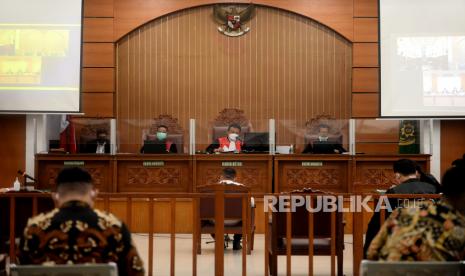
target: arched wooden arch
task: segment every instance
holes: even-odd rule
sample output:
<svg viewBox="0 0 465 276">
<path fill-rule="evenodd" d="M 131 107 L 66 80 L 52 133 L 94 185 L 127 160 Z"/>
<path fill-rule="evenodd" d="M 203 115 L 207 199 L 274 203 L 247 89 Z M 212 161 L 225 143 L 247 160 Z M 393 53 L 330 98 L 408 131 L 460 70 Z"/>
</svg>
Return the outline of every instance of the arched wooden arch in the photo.
<svg viewBox="0 0 465 276">
<path fill-rule="evenodd" d="M 241 0 L 233 2 L 236 4 L 253 4 L 282 10 L 298 14 L 304 17 L 308 17 L 333 30 L 350 41 L 353 41 L 353 16 L 351 12 L 354 7 L 353 1 L 339 0 L 307 0 L 303 5 L 301 0 L 272 1 L 266 0 Z M 170 0 L 149 1 L 145 0 L 119 0 L 114 3 L 116 12 L 115 17 L 116 21 L 115 30 L 115 41 L 117 41 L 136 29 L 137 29 L 153 20 L 188 9 L 216 4 L 230 4 L 232 1 L 196 0 L 178 0 L 174 2 Z"/>
</svg>

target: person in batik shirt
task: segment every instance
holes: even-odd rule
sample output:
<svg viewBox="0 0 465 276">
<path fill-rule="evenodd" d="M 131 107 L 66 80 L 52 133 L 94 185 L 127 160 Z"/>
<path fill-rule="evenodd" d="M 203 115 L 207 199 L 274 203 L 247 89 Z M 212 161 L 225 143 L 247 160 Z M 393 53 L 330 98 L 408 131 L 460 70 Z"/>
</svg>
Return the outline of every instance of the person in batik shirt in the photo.
<svg viewBox="0 0 465 276">
<path fill-rule="evenodd" d="M 386 221 L 368 249 L 367 255 L 368 259 L 375 260 L 398 261 L 459 261 L 465 259 L 465 186 L 463 182 L 465 178 L 465 160 L 462 160 L 448 170 L 444 174 L 442 183 L 443 197 L 436 203 L 428 201 L 411 208 L 402 208 L 396 209 Z"/>
<path fill-rule="evenodd" d="M 39 215 L 29 219 L 20 243 L 18 256 L 20 264 L 45 264 L 49 265 L 58 264 L 105 263 L 113 262 L 117 264 L 119 275 L 144 275 L 143 263 L 131 239 L 131 235 L 126 225 L 113 215 L 93 208 L 94 200 L 98 191 L 93 189 L 91 175 L 86 171 L 79 168 L 65 168 L 58 175 L 56 180 L 57 192 L 53 194 L 58 207 L 48 213 Z"/>
</svg>

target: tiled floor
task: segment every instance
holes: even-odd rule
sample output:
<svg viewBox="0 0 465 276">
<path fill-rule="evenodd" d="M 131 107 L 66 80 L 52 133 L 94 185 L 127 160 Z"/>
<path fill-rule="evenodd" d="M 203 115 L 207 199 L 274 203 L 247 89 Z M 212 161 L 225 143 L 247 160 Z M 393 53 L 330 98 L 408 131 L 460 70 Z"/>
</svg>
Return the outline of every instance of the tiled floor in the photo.
<svg viewBox="0 0 465 276">
<path fill-rule="evenodd" d="M 192 275 L 192 242 L 191 235 L 180 234 L 176 236 L 176 247 L 175 270 L 175 275 Z M 154 243 L 154 275 L 169 275 L 170 262 L 169 239 L 169 235 L 156 235 Z M 247 255 L 247 275 L 264 275 L 264 235 L 255 235 L 255 248 L 251 255 Z M 214 244 L 204 244 L 208 241 L 213 240 L 205 234 L 202 238 L 202 254 L 198 255 L 197 274 L 203 276 L 214 275 Z M 229 275 L 234 276 L 241 275 L 242 264 L 241 255 L 241 251 L 234 251 L 230 248 L 225 250 L 225 275 Z M 352 235 L 345 235 L 344 265 L 344 275 L 352 275 Z M 292 275 L 307 275 L 308 258 L 304 256 L 292 256 Z M 314 275 L 330 275 L 330 257 L 314 257 Z M 146 234 L 134 234 L 133 239 L 147 267 L 148 249 L 148 238 Z M 278 269 L 279 275 L 285 275 L 286 263 L 285 255 L 278 258 Z"/>
</svg>

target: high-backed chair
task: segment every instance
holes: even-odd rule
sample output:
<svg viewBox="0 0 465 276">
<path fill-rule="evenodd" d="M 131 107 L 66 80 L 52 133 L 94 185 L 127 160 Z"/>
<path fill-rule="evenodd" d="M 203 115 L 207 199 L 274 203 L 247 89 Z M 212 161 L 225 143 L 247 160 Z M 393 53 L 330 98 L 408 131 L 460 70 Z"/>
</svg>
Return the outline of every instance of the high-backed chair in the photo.
<svg viewBox="0 0 465 276">
<path fill-rule="evenodd" d="M 110 125 L 109 121 L 105 122 L 97 122 L 100 120 L 92 120 L 92 123 L 87 124 L 83 126 L 80 130 L 78 137 L 78 141 L 76 141 L 78 146 L 78 152 L 82 152 L 86 149 L 84 148 L 88 142 L 96 139 L 96 135 L 98 129 L 104 129 L 107 133 L 109 138 L 110 134 Z"/>
<path fill-rule="evenodd" d="M 245 223 L 242 219 L 243 205 L 242 198 L 225 198 L 224 205 L 224 234 L 242 234 L 243 232 L 242 228 L 244 223 L 246 228 L 246 236 L 241 237 L 247 240 L 247 251 L 249 255 L 252 249 L 253 250 L 255 227 L 255 207 L 251 202 L 250 190 L 247 186 L 241 185 L 217 184 L 212 185 L 207 185 L 198 187 L 197 190 L 202 193 L 211 193 L 215 191 L 214 186 L 224 188 L 224 192 L 229 194 L 236 193 L 247 193 L 247 207 L 248 209 Z M 201 198 L 199 201 L 198 211 L 199 217 L 198 229 L 197 233 L 199 234 L 197 248 L 198 254 L 201 254 L 201 243 L 200 234 L 215 234 L 215 202 L 214 198 L 209 197 L 207 198 Z"/>
<path fill-rule="evenodd" d="M 241 126 L 241 138 L 243 139 L 245 133 L 251 132 L 252 130 L 251 124 L 245 115 L 243 110 L 232 108 L 224 108 L 215 119 L 213 123 L 213 130 L 212 134 L 213 140 L 215 140 L 220 137 L 225 136 L 229 125 L 233 124 L 237 124 Z"/>
<path fill-rule="evenodd" d="M 347 127 L 341 120 L 337 120 L 333 117 L 329 115 L 323 115 L 319 115 L 307 122 L 306 121 L 305 128 L 304 141 L 305 145 L 312 143 L 318 139 L 319 129 L 320 124 L 329 125 L 329 130 L 328 141 L 333 142 L 339 144 L 344 144 L 343 137 L 343 130 Z"/>
<path fill-rule="evenodd" d="M 168 127 L 168 134 L 167 139 L 171 140 L 175 144 L 177 149 L 177 153 L 184 153 L 184 131 L 180 125 L 179 126 L 178 120 L 170 115 L 163 114 L 156 118 L 155 118 L 148 129 L 142 129 L 142 145 L 144 142 L 144 140 L 155 140 L 156 136 L 157 127 L 160 125 L 164 125 Z"/>
<path fill-rule="evenodd" d="M 11 265 L 11 275 L 14 276 L 43 276 L 41 275 L 56 276 L 70 275 L 77 276 L 83 275 L 104 276 L 117 276 L 118 272 L 117 267 L 115 263 L 101 264 L 90 264 L 60 265 L 47 266 L 43 265 Z"/>
<path fill-rule="evenodd" d="M 465 261 L 455 262 L 425 262 L 421 261 L 411 262 L 406 261 L 386 262 L 362 260 L 360 267 L 360 276 L 401 276 L 408 275 L 431 276 L 437 275 L 446 276 L 452 276 L 465 275 Z"/>
<path fill-rule="evenodd" d="M 277 276 L 278 255 L 286 255 L 287 240 L 286 235 L 286 212 L 273 212 L 270 224 L 271 230 L 271 238 L 267 241 L 269 244 L 269 252 L 268 252 L 270 271 L 271 275 Z M 308 239 L 309 237 L 308 212 L 305 205 L 300 207 L 296 207 L 296 211 L 292 213 L 292 218 L 291 222 L 292 226 L 291 241 L 291 255 L 308 255 L 309 247 Z M 322 210 L 313 214 L 313 221 L 316 226 L 312 225 L 313 231 L 314 256 L 331 256 L 331 212 L 325 212 Z M 335 211 L 336 213 L 336 233 L 335 242 L 336 248 L 335 252 L 337 257 L 337 269 L 338 275 L 343 275 L 343 260 L 344 238 L 344 232 L 343 213 Z M 308 189 L 304 189 L 284 194 L 287 195 L 301 195 L 305 194 L 316 195 L 332 195 L 331 193 Z"/>
</svg>

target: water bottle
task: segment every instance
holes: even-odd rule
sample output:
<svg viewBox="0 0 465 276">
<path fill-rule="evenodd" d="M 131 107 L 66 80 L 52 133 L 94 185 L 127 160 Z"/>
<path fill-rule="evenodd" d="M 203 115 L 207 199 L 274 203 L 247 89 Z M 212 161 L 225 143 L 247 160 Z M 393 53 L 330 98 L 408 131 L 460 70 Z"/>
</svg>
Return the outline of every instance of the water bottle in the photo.
<svg viewBox="0 0 465 276">
<path fill-rule="evenodd" d="M 13 184 L 13 190 L 16 191 L 20 191 L 20 188 L 21 184 L 18 179 L 18 178 L 17 176 Z"/>
</svg>

